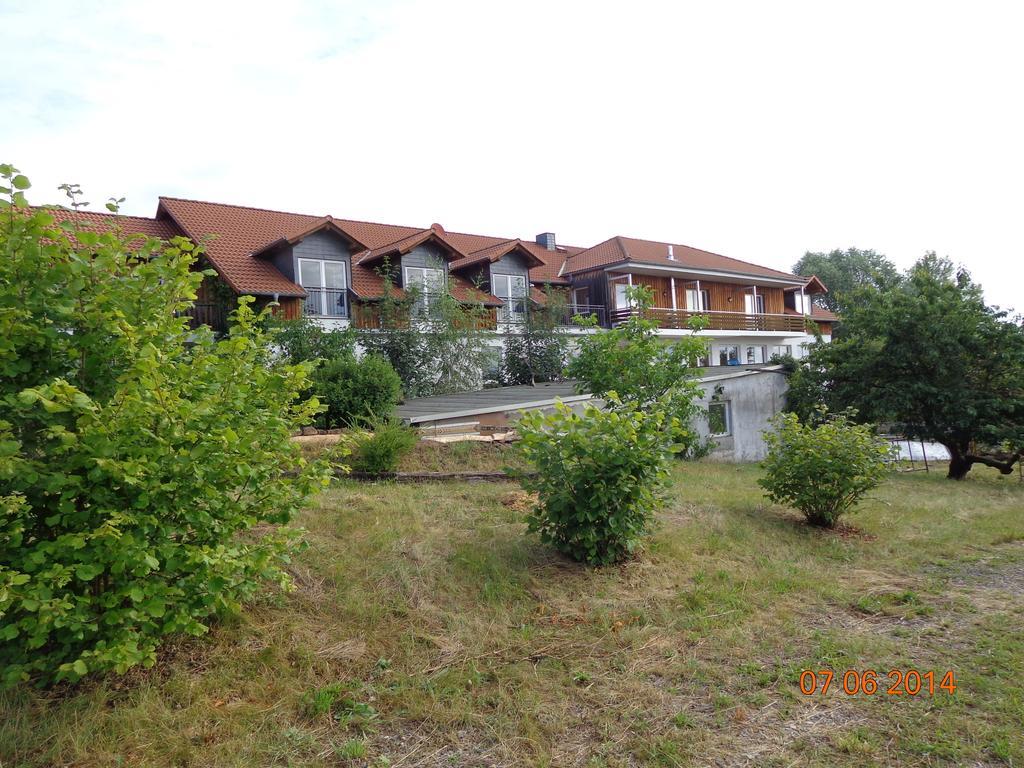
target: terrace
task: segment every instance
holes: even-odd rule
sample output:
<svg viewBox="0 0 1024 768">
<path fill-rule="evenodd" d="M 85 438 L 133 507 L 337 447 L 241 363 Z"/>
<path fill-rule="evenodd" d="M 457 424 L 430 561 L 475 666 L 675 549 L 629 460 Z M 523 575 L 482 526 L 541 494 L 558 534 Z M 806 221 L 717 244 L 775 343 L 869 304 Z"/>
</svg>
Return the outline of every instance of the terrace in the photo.
<svg viewBox="0 0 1024 768">
<path fill-rule="evenodd" d="M 689 329 L 691 320 L 700 317 L 706 320 L 705 330 L 718 331 L 769 332 L 792 334 L 801 334 L 806 332 L 806 322 L 804 316 L 775 313 L 751 313 L 715 310 L 699 311 L 655 307 L 644 311 L 645 318 L 655 321 L 660 329 Z M 620 323 L 637 314 L 639 310 L 631 308 L 613 310 L 610 314 L 612 325 Z"/>
</svg>

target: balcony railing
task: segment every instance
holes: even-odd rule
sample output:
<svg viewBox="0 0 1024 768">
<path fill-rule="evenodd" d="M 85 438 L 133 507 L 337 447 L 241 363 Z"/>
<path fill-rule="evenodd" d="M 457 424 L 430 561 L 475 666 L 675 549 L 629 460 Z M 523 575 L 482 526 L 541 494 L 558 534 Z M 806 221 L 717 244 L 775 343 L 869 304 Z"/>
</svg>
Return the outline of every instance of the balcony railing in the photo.
<svg viewBox="0 0 1024 768">
<path fill-rule="evenodd" d="M 306 316 L 337 318 L 349 318 L 349 313 L 347 289 L 304 287 L 307 295 L 304 301 L 303 312 Z"/>
<path fill-rule="evenodd" d="M 529 299 L 525 297 L 505 298 L 502 304 L 497 311 L 497 319 L 499 323 L 510 323 L 512 324 L 525 323 L 527 318 Z"/>
<path fill-rule="evenodd" d="M 577 318 L 581 319 L 591 317 L 596 317 L 598 326 L 603 326 L 605 322 L 605 307 L 601 305 L 573 305 L 537 306 L 533 305 L 526 299 L 507 299 L 498 312 L 498 322 L 505 324 L 525 324 L 531 315 L 540 315 L 553 324 L 560 326 L 572 326 L 577 325 Z"/>
<path fill-rule="evenodd" d="M 376 330 L 386 328 L 418 328 L 428 332 L 432 321 L 439 318 L 437 313 L 431 313 L 430 305 L 399 308 L 386 319 L 382 317 L 381 308 L 378 303 L 369 303 L 355 302 L 352 307 L 352 323 L 356 329 Z M 481 311 L 469 313 L 463 320 L 467 327 L 476 330 L 494 330 L 497 326 L 497 307 L 488 307 Z"/>
<path fill-rule="evenodd" d="M 804 316 L 781 314 L 752 314 L 728 311 L 704 311 L 676 310 L 665 308 L 652 308 L 645 311 L 645 317 L 657 322 L 659 328 L 668 329 L 688 329 L 691 318 L 698 317 L 707 317 L 707 330 L 726 330 L 735 331 L 804 333 L 806 326 Z M 611 315 L 613 324 L 622 322 L 638 312 L 634 309 L 615 309 Z"/>
</svg>

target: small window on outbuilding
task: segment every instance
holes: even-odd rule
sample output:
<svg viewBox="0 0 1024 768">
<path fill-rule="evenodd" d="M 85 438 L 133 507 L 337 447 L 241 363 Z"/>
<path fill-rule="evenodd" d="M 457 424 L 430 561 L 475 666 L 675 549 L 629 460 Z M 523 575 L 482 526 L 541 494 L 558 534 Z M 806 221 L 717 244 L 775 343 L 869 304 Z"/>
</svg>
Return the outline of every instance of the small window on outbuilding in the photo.
<svg viewBox="0 0 1024 768">
<path fill-rule="evenodd" d="M 708 412 L 709 432 L 711 436 L 717 437 L 730 435 L 732 430 L 730 407 L 730 401 L 714 401 L 710 403 Z"/>
</svg>

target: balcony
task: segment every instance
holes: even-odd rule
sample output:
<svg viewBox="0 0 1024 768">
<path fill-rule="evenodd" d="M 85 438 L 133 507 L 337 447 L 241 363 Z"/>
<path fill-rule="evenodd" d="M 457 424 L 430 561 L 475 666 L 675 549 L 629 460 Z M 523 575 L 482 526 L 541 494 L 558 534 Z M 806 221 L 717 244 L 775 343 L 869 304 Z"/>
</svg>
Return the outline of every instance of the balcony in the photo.
<svg viewBox="0 0 1024 768">
<path fill-rule="evenodd" d="M 715 331 L 779 332 L 797 334 L 806 333 L 805 317 L 799 315 L 777 314 L 751 314 L 729 311 L 704 311 L 676 310 L 665 308 L 652 308 L 644 312 L 645 317 L 656 322 L 661 329 L 688 329 L 691 318 L 698 317 L 707 317 L 706 330 Z M 612 311 L 611 318 L 613 324 L 622 322 L 637 313 L 636 309 L 617 309 Z"/>
<path fill-rule="evenodd" d="M 535 306 L 528 300 L 523 298 L 507 299 L 498 310 L 498 323 L 513 325 L 526 323 L 531 313 L 544 319 L 556 326 L 568 327 L 577 325 L 577 319 L 596 317 L 598 326 L 605 326 L 605 307 L 601 305 L 574 305 L 558 304 L 550 306 Z"/>
<path fill-rule="evenodd" d="M 307 295 L 304 301 L 303 310 L 304 315 L 315 317 L 336 318 L 349 318 L 349 313 L 347 289 L 341 288 L 323 288 L 305 287 Z"/>
<path fill-rule="evenodd" d="M 365 330 L 378 330 L 388 328 L 399 328 L 403 329 L 414 328 L 429 332 L 432 320 L 439 318 L 429 302 L 410 306 L 398 306 L 387 318 L 383 317 L 380 304 L 376 302 L 356 302 L 352 308 L 352 323 L 355 328 Z M 463 320 L 466 328 L 474 330 L 494 330 L 497 326 L 497 307 L 486 307 L 481 311 L 469 313 Z"/>
</svg>

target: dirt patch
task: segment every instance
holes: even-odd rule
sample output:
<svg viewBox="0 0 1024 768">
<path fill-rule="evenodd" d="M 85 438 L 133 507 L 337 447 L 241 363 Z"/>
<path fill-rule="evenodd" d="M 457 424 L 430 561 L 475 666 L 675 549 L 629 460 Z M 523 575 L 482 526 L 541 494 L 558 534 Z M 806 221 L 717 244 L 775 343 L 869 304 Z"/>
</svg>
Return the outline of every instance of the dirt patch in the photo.
<svg viewBox="0 0 1024 768">
<path fill-rule="evenodd" d="M 518 491 L 507 494 L 500 502 L 507 508 L 517 513 L 524 515 L 530 513 L 538 502 L 538 496 L 535 494 Z"/>
</svg>

